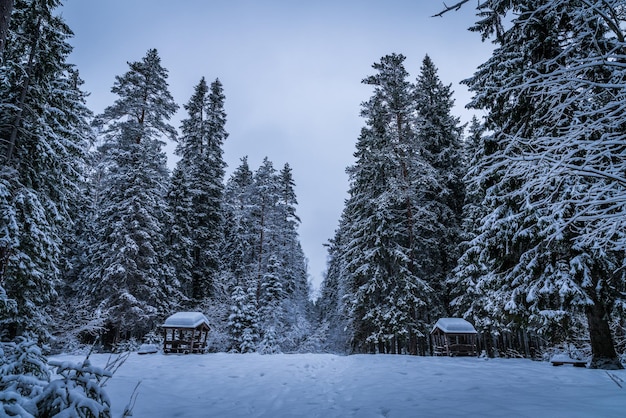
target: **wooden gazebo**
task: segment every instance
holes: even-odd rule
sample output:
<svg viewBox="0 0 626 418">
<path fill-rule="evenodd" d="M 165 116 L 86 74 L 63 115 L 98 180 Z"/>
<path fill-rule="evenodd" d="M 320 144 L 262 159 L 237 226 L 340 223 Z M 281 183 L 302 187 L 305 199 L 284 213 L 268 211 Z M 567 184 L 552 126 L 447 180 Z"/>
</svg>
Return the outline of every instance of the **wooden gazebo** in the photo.
<svg viewBox="0 0 626 418">
<path fill-rule="evenodd" d="M 205 315 L 199 312 L 178 312 L 167 318 L 162 327 L 164 334 L 164 338 L 163 353 L 181 353 L 185 354 L 192 353 L 204 353 L 207 346 L 207 339 L 210 328 L 208 321 Z"/>
<path fill-rule="evenodd" d="M 433 347 L 433 354 L 445 356 L 477 356 L 477 332 L 471 323 L 461 318 L 440 318 L 434 326 L 431 332 L 431 339 Z"/>
</svg>

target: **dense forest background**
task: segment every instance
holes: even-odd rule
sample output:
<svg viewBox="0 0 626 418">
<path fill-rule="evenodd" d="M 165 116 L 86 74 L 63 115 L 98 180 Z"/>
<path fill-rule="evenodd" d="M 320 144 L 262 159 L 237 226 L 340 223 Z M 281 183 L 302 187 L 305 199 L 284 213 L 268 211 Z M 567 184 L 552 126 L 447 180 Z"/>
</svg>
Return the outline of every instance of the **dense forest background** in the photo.
<svg viewBox="0 0 626 418">
<path fill-rule="evenodd" d="M 269 159 L 251 169 L 245 156 L 227 179 L 222 147 L 228 136 L 224 89 L 219 79 L 200 79 L 183 108 L 186 115 L 178 128 L 169 123 L 179 107 L 168 90 L 168 72 L 154 48 L 117 76 L 111 90 L 117 98 L 98 116 L 87 108 L 78 70 L 69 62 L 71 30 L 56 13 L 59 0 L 0 0 L 0 326 L 7 356 L 36 342 L 62 352 L 79 349 L 96 341 L 101 350 L 120 349 L 159 338 L 159 324 L 175 311 L 203 311 L 212 323 L 210 351 L 269 353 L 312 351 L 351 353 L 432 354 L 428 333 L 438 317 L 463 316 L 476 326 L 484 354 L 538 356 L 550 348 L 571 345 L 592 355 L 591 367 L 621 368 L 620 357 L 626 350 L 624 311 L 624 210 L 626 199 L 624 174 L 626 83 L 625 5 L 619 1 L 484 1 L 479 4 L 480 19 L 472 29 L 496 44 L 494 54 L 465 83 L 475 95 L 469 106 L 485 116 L 464 127 L 453 113 L 453 93 L 428 55 L 412 80 L 401 54 L 385 55 L 362 82 L 372 87 L 372 97 L 361 105 L 364 126 L 356 142 L 355 163 L 347 169 L 351 188 L 336 232 L 328 244 L 328 266 L 318 299 L 312 300 L 305 257 L 299 241 L 295 181 L 289 164 L 277 169 Z M 178 161 L 172 172 L 167 169 L 164 142 L 175 141 Z"/>
</svg>

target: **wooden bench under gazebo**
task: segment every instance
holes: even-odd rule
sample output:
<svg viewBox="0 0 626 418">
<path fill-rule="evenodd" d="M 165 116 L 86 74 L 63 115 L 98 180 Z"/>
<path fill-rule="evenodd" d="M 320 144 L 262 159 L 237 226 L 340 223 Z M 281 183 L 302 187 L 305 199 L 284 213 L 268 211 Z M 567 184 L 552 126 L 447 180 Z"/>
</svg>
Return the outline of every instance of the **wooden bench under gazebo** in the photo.
<svg viewBox="0 0 626 418">
<path fill-rule="evenodd" d="M 431 332 L 431 338 L 433 346 L 433 354 L 445 356 L 477 356 L 477 332 L 471 323 L 461 318 L 440 318 L 436 323 Z"/>
<path fill-rule="evenodd" d="M 185 354 L 192 353 L 204 353 L 207 346 L 207 339 L 210 328 L 208 321 L 205 315 L 199 312 L 178 312 L 167 318 L 165 322 L 162 326 L 164 333 L 164 338 L 163 353 L 181 353 Z"/>
</svg>

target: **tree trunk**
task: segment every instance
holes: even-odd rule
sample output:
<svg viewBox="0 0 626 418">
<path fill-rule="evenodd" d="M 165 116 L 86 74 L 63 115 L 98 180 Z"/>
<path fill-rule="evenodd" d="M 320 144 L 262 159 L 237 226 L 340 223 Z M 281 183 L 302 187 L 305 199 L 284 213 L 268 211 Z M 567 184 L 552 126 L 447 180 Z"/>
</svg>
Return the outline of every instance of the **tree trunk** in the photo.
<svg viewBox="0 0 626 418">
<path fill-rule="evenodd" d="M 14 0 L 0 0 L 0 63 L 2 63 L 2 59 L 6 43 L 7 36 L 9 31 L 10 19 L 13 7 Z"/>
<path fill-rule="evenodd" d="M 418 354 L 418 350 L 417 345 L 418 344 L 417 339 L 417 337 L 412 331 L 409 335 L 409 343 L 408 351 L 409 349 L 409 354 L 413 355 L 417 355 Z"/>
<path fill-rule="evenodd" d="M 586 311 L 587 318 L 592 351 L 592 356 L 590 368 L 603 369 L 623 369 L 614 347 L 613 340 L 610 329 L 607 310 L 604 304 L 594 300 L 595 304 L 587 306 Z"/>
</svg>

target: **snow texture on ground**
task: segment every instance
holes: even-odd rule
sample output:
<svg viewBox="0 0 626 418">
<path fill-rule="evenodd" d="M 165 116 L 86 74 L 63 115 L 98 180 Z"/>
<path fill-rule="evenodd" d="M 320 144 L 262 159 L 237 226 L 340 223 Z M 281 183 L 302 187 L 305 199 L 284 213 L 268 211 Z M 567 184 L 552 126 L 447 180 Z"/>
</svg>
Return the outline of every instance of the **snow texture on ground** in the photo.
<svg viewBox="0 0 626 418">
<path fill-rule="evenodd" d="M 393 355 L 367 355 L 339 356 L 326 354 L 261 355 L 255 354 L 241 355 L 220 353 L 203 355 L 132 355 L 108 383 L 106 389 L 111 398 L 113 417 L 120 416 L 137 382 L 141 381 L 133 417 L 180 417 L 321 417 L 325 418 L 434 417 L 626 417 L 626 372 L 582 369 L 566 365 L 555 367 L 548 362 L 537 362 L 521 359 L 499 359 L 424 357 Z M 104 366 L 109 355 L 92 355 L 93 365 Z M 58 360 L 82 361 L 83 357 L 65 355 L 53 357 Z"/>
</svg>

